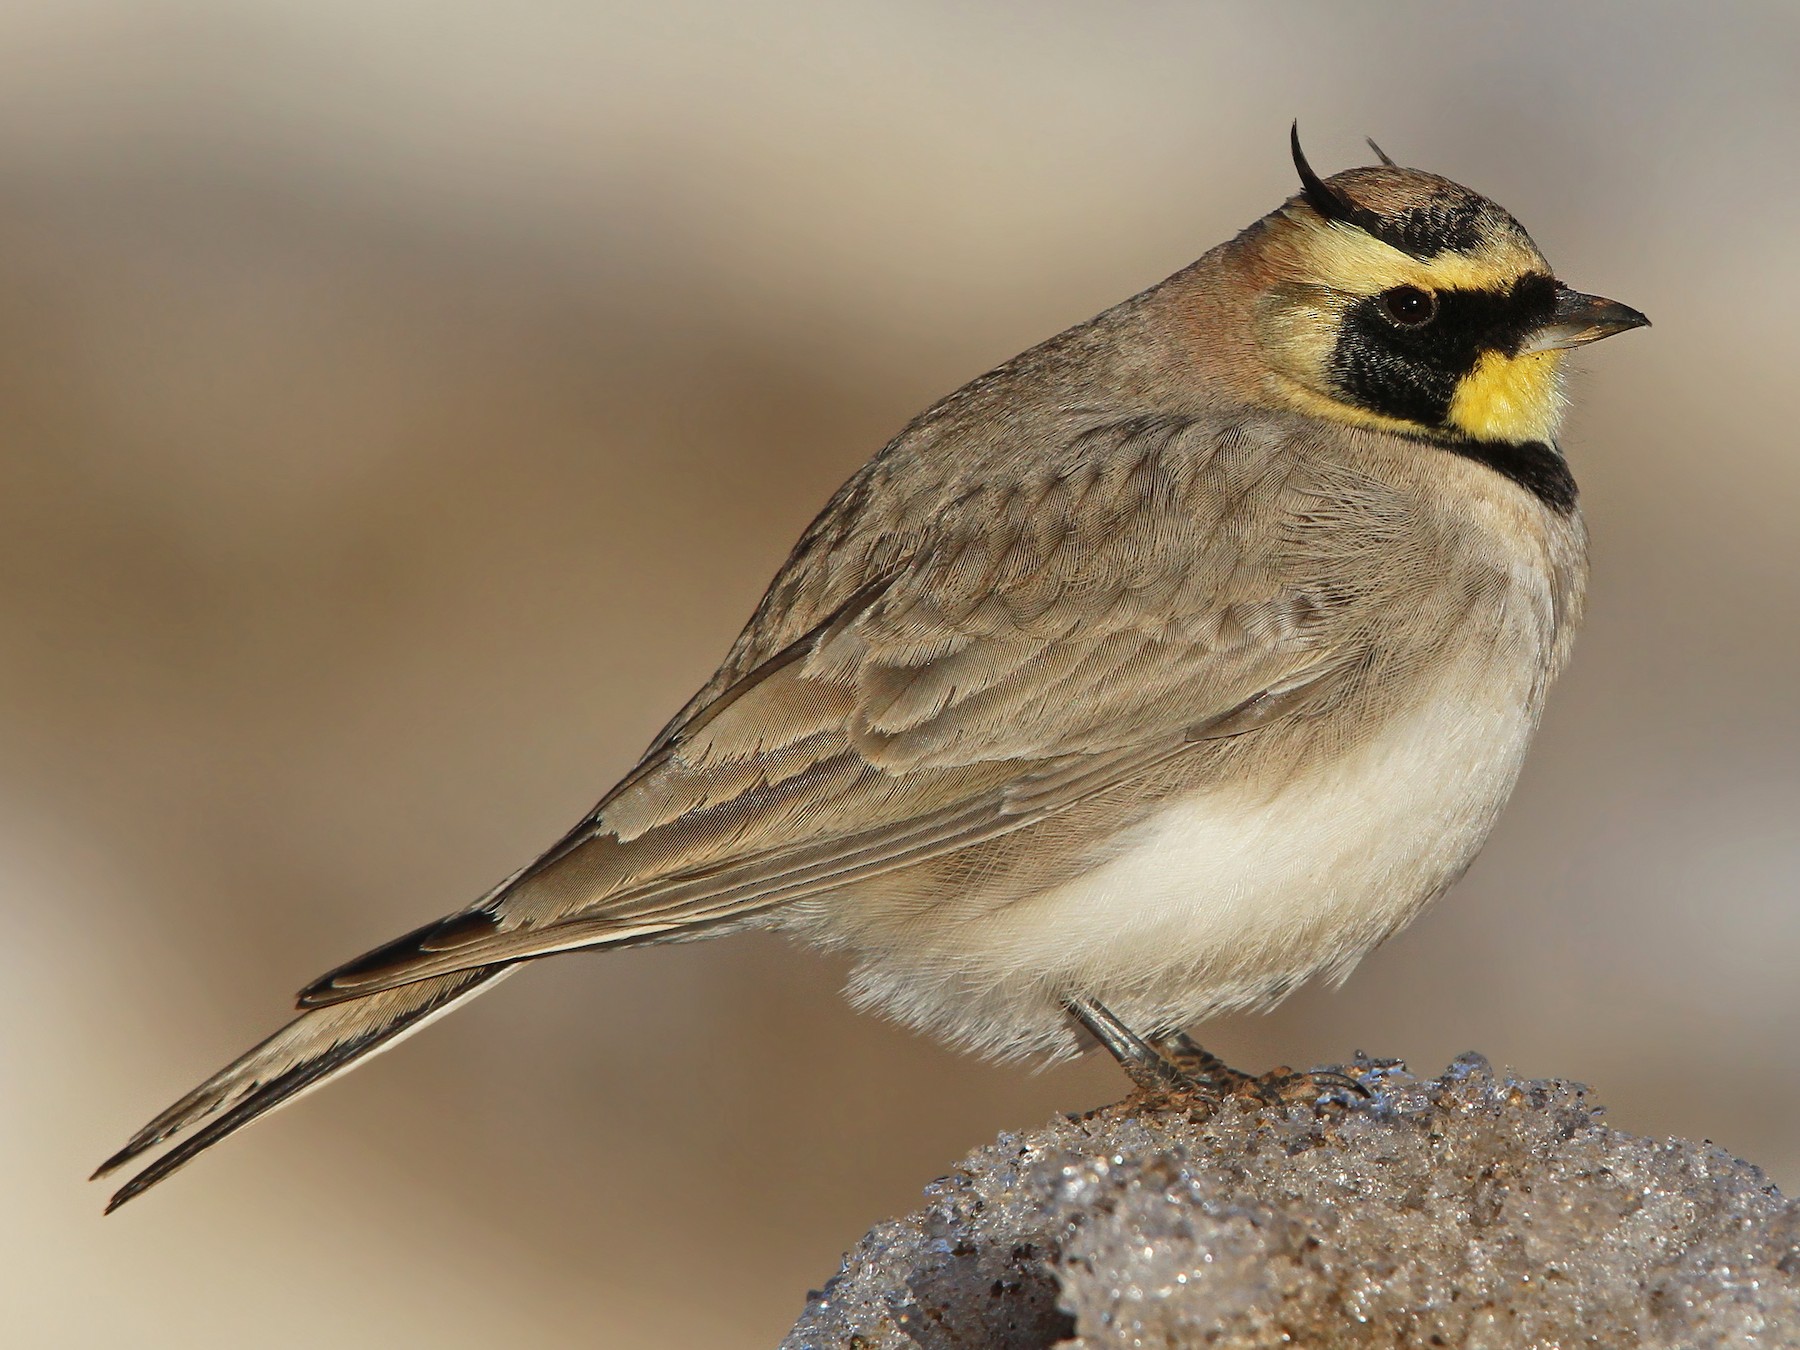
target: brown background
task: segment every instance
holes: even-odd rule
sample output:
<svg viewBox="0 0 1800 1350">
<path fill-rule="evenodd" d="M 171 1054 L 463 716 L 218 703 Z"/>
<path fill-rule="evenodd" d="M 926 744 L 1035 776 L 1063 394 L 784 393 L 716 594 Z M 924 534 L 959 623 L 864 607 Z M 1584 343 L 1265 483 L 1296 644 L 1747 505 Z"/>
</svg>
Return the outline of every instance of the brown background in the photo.
<svg viewBox="0 0 1800 1350">
<path fill-rule="evenodd" d="M 557 834 L 607 786 L 717 659 L 789 542 L 840 479 L 920 406 L 1021 347 L 1165 275 L 1290 193 L 1289 118 L 1324 171 L 1367 159 L 1360 137 L 1489 192 L 1522 218 L 1572 283 L 1640 305 L 1657 324 L 1586 355 L 1569 439 L 1597 542 L 1591 621 L 1511 811 L 1467 884 L 1337 991 L 1309 989 L 1272 1018 L 1218 1023 L 1206 1041 L 1243 1065 L 1334 1060 L 1362 1047 L 1433 1069 L 1468 1047 L 1529 1073 L 1590 1080 L 1627 1129 L 1706 1136 L 1800 1184 L 1800 905 L 1800 525 L 1795 423 L 1800 22 L 1792 6 L 1272 6 L 658 5 L 43 0 L 0 7 L 0 1069 L 0 1326 L 13 1346 L 769 1346 L 852 1241 L 979 1141 L 1118 1094 L 1110 1065 L 995 1070 L 853 1013 L 835 997 L 842 964 L 761 939 L 548 963 L 361 1074 L 255 1130 L 108 1222 L 84 1172 L 154 1109 L 277 1023 L 293 988 L 331 963 L 469 899 Z"/>
</svg>

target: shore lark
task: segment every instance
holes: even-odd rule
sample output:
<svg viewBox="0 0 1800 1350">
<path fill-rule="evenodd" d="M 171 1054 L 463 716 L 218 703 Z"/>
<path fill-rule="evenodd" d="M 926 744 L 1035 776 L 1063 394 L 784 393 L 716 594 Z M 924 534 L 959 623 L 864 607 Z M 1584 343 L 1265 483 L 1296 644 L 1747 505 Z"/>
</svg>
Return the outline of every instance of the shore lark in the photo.
<svg viewBox="0 0 1800 1350">
<path fill-rule="evenodd" d="M 100 1169 L 103 1174 L 198 1126 L 114 1196 L 122 1204 L 237 1129 L 394 1043 L 536 958 L 567 951 L 677 942 L 763 927 L 855 954 L 852 1001 L 991 1057 L 1065 1057 L 1099 1040 L 1146 1089 L 1235 1078 L 1180 1033 L 1211 1013 L 1272 1005 L 1311 976 L 1340 978 L 1464 873 L 1505 802 L 1582 613 L 1586 536 L 1558 436 L 1565 350 L 1648 322 L 1637 310 L 1565 287 L 1510 213 L 1445 178 L 1383 162 L 1319 179 L 1294 135 L 1300 193 L 1175 276 L 986 373 L 922 413 L 844 485 L 804 534 L 720 668 L 593 811 L 547 852 L 472 905 L 336 969 L 303 990 L 300 1016 L 152 1120 Z"/>
</svg>

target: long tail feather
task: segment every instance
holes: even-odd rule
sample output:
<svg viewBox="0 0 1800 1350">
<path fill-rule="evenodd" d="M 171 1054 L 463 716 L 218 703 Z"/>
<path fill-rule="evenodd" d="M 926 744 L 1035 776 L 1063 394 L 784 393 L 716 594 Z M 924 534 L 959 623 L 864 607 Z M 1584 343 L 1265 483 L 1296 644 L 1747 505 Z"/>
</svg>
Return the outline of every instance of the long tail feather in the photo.
<svg viewBox="0 0 1800 1350">
<path fill-rule="evenodd" d="M 392 1046 L 511 971 L 511 966 L 492 966 L 429 979 L 348 1002 L 307 1011 L 155 1117 L 97 1169 L 95 1179 L 107 1175 L 208 1118 L 212 1120 L 132 1178 L 114 1194 L 106 1208 L 108 1213 L 161 1181 L 207 1149 L 252 1122 Z"/>
</svg>

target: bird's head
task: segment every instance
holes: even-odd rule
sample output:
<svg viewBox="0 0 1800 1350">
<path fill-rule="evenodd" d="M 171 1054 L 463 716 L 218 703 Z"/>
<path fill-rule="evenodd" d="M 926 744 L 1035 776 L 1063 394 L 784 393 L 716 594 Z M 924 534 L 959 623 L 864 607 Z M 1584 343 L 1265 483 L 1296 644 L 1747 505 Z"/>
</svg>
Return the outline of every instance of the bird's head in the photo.
<svg viewBox="0 0 1800 1350">
<path fill-rule="evenodd" d="M 1295 130 L 1291 146 L 1303 189 L 1240 239 L 1237 260 L 1256 296 L 1250 322 L 1267 382 L 1263 395 L 1315 416 L 1433 438 L 1515 443 L 1553 442 L 1561 414 L 1560 372 L 1567 349 L 1650 322 L 1635 309 L 1563 286 L 1523 228 L 1497 204 L 1445 178 L 1384 162 L 1320 179 L 1307 164 Z"/>
</svg>

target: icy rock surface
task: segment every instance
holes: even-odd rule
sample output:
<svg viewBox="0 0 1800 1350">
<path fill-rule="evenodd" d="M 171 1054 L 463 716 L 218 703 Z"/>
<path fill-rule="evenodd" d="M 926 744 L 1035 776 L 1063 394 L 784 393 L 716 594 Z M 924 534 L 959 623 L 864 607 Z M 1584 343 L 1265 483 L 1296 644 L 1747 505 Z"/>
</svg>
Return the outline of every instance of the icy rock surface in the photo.
<svg viewBox="0 0 1800 1350">
<path fill-rule="evenodd" d="M 1497 1077 L 1479 1056 L 1464 1056 L 1436 1080 L 1418 1080 L 1397 1064 L 1364 1059 L 1349 1068 L 1374 1094 L 1364 1103 L 1270 1110 L 1233 1101 L 1216 1110 L 1120 1106 L 997 1140 L 931 1187 L 924 1209 L 868 1233 L 783 1342 L 784 1350 L 1017 1350 L 1194 1347 L 1680 1348 L 1800 1346 L 1800 1212 L 1753 1167 L 1708 1144 L 1648 1140 L 1607 1128 L 1580 1085 Z"/>
</svg>

